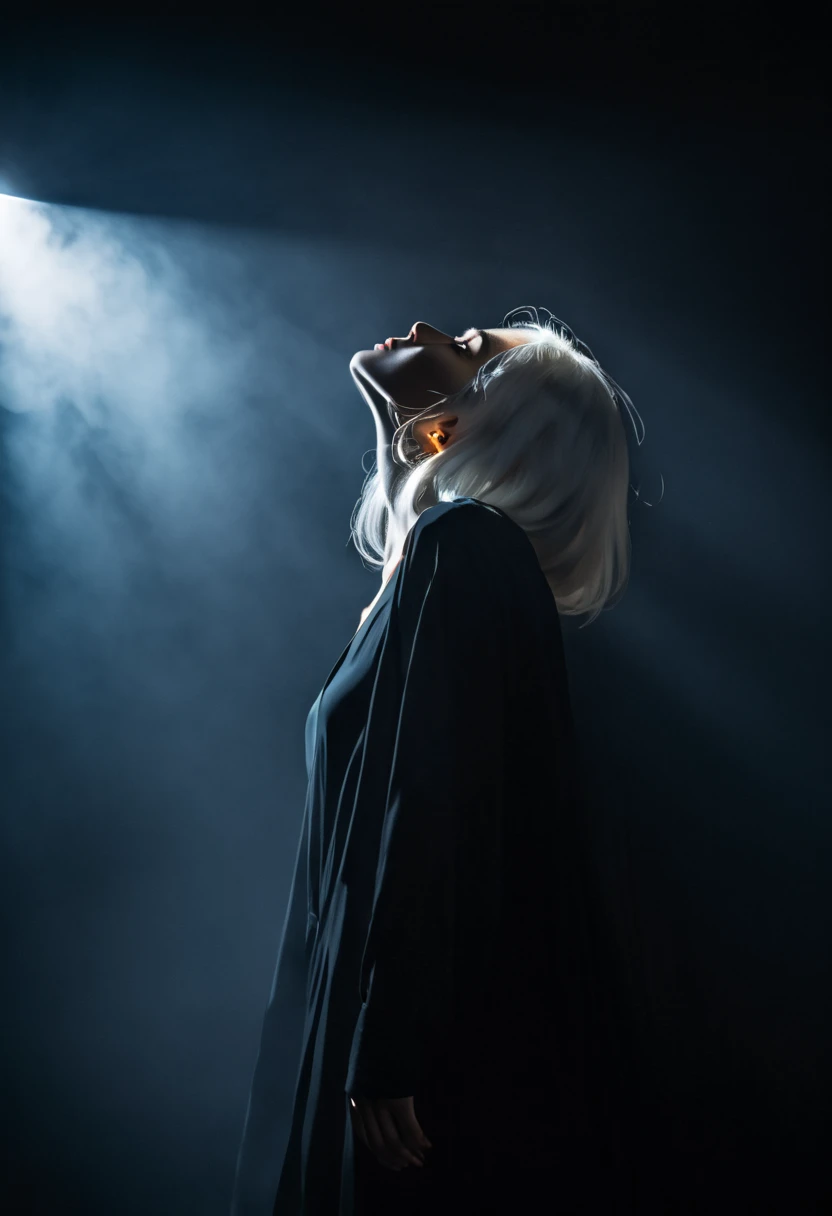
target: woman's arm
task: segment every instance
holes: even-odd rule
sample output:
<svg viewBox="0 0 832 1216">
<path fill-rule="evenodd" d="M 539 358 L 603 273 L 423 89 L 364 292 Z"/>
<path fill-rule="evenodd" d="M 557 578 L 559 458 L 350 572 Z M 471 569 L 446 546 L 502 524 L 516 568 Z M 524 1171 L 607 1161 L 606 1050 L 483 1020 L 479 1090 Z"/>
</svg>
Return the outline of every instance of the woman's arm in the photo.
<svg viewBox="0 0 832 1216">
<path fill-rule="evenodd" d="M 461 869 L 456 865 L 459 834 L 492 838 L 501 814 L 501 790 L 510 762 L 500 746 L 506 645 L 503 591 L 510 578 L 508 548 L 518 553 L 509 525 L 481 506 L 440 504 L 417 522 L 406 550 L 386 635 L 379 686 L 396 693 L 378 694 L 376 712 L 394 721 L 392 754 L 373 757 L 372 769 L 385 768 L 386 799 L 380 829 L 374 900 L 358 981 L 363 1003 L 354 1033 L 346 1091 L 352 1098 L 406 1098 L 418 1091 L 428 1053 L 445 1032 L 450 1011 L 457 900 L 473 897 L 457 885 L 461 872 L 469 873 L 470 858 Z M 487 950 L 491 939 L 487 922 L 496 910 L 489 904 L 479 921 Z M 476 881 L 491 893 L 493 877 L 483 869 Z M 371 713 L 367 728 L 370 741 L 378 729 Z"/>
</svg>

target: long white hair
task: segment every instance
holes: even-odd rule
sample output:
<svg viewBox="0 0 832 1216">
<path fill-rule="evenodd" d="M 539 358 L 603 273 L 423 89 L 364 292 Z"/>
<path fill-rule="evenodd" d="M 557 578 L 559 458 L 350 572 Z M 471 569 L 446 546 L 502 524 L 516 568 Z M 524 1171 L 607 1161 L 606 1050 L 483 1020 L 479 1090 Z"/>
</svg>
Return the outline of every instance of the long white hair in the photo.
<svg viewBox="0 0 832 1216">
<path fill-rule="evenodd" d="M 395 483 L 390 506 L 376 467 L 368 474 L 351 519 L 352 540 L 361 555 L 372 567 L 386 567 L 397 560 L 407 535 L 420 514 L 434 504 L 460 496 L 475 498 L 500 508 L 527 533 L 560 613 L 571 616 L 589 614 L 588 625 L 623 596 L 629 577 L 631 546 L 627 513 L 629 460 L 626 436 L 620 408 L 622 400 L 632 413 L 632 402 L 564 323 L 553 317 L 546 323 L 516 319 L 525 309 L 509 314 L 502 326 L 534 331 L 530 341 L 494 354 L 459 392 L 442 398 L 397 427 L 392 444 L 393 462 L 403 470 Z M 425 453 L 412 436 L 413 422 L 457 415 L 453 444 L 438 453 Z M 391 402 L 391 409 L 403 417 L 403 409 Z"/>
</svg>

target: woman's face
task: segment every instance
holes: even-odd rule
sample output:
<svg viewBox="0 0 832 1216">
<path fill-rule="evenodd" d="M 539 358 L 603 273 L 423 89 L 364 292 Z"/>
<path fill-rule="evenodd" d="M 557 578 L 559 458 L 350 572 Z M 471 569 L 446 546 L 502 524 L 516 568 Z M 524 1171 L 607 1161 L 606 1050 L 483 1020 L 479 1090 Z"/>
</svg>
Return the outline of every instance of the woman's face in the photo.
<svg viewBox="0 0 832 1216">
<path fill-rule="evenodd" d="M 440 398 L 458 392 L 486 361 L 498 352 L 531 340 L 534 332 L 520 328 L 470 329 L 456 338 L 424 322 L 415 322 L 407 338 L 390 338 L 373 349 L 356 352 L 350 363 L 350 370 L 360 389 L 371 405 L 375 405 L 375 395 L 380 394 L 385 403 L 389 401 L 402 415 L 401 421 L 436 404 Z M 456 415 L 414 423 L 413 434 L 426 452 L 441 451 L 453 441 L 453 430 L 458 420 Z"/>
</svg>

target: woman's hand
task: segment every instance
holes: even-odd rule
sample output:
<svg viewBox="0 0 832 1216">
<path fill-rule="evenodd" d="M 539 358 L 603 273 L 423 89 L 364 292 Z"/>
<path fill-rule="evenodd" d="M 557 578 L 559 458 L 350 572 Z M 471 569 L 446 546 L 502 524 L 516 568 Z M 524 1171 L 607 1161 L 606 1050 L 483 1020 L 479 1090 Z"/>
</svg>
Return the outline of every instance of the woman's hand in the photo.
<svg viewBox="0 0 832 1216">
<path fill-rule="evenodd" d="M 422 1166 L 424 1162 L 424 1149 L 433 1147 L 420 1127 L 415 1115 L 413 1096 L 404 1098 L 378 1099 L 350 1098 L 350 1110 L 354 1132 L 376 1157 L 382 1165 L 398 1171 L 406 1165 Z"/>
</svg>

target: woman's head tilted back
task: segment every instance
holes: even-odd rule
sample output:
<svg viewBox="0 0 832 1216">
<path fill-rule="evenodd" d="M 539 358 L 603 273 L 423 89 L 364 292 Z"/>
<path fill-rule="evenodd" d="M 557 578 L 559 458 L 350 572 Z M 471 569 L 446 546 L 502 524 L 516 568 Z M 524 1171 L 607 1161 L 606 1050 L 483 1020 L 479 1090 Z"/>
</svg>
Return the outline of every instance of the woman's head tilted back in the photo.
<svg viewBox="0 0 832 1216">
<path fill-rule="evenodd" d="M 469 331 L 456 339 L 419 321 L 406 339 L 393 339 L 371 351 L 358 352 L 349 365 L 355 381 L 381 421 L 380 402 L 396 426 L 389 430 L 391 460 L 368 475 L 353 517 L 353 540 L 362 556 L 373 566 L 386 566 L 397 559 L 408 531 L 421 513 L 432 505 L 459 496 L 476 498 L 500 508 L 527 533 L 561 614 L 590 616 L 588 624 L 623 595 L 629 575 L 630 541 L 627 517 L 629 457 L 618 395 L 624 396 L 586 348 L 554 317 L 549 325 L 509 316 L 501 328 Z"/>
</svg>

